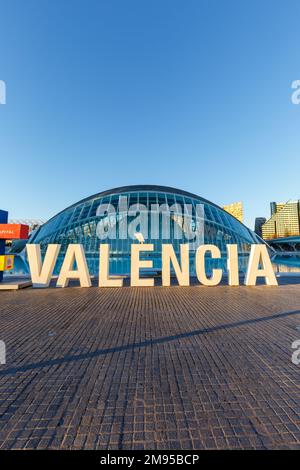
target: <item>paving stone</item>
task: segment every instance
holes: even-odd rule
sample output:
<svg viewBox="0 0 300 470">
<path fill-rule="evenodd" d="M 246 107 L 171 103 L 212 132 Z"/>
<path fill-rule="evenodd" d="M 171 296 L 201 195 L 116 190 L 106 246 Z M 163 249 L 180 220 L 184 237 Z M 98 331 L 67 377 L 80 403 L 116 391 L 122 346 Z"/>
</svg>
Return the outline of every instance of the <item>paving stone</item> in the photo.
<svg viewBox="0 0 300 470">
<path fill-rule="evenodd" d="M 258 286 L 254 288 L 220 286 L 211 288 L 195 285 L 186 288 L 157 286 L 153 288 L 81 289 L 75 288 L 0 292 L 0 339 L 6 342 L 8 364 L 0 366 L 0 449 L 205 449 L 300 448 L 300 406 L 299 385 L 300 367 L 291 362 L 291 344 L 300 337 L 300 285 L 284 282 L 278 287 Z"/>
</svg>

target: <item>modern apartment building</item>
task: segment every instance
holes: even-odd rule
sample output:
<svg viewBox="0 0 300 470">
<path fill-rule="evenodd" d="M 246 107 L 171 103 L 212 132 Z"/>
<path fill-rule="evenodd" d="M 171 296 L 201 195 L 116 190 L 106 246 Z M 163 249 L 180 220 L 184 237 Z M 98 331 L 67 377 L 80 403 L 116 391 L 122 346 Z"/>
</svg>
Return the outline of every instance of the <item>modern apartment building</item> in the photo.
<svg viewBox="0 0 300 470">
<path fill-rule="evenodd" d="M 281 203 L 271 202 L 271 216 L 262 226 L 262 235 L 264 239 L 270 239 L 287 237 L 300 235 L 300 199 L 295 201 L 289 201 L 285 203 Z"/>
<path fill-rule="evenodd" d="M 266 218 L 264 217 L 257 217 L 255 220 L 255 226 L 254 230 L 257 235 L 261 237 L 262 237 L 262 227 L 265 222 L 266 222 Z"/>
</svg>

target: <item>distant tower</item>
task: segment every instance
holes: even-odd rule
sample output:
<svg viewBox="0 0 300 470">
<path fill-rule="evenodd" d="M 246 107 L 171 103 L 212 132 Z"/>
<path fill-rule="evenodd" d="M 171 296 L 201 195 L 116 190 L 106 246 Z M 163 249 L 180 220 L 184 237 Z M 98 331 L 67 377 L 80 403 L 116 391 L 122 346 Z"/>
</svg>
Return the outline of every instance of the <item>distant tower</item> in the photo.
<svg viewBox="0 0 300 470">
<path fill-rule="evenodd" d="M 255 226 L 254 230 L 255 232 L 258 236 L 262 237 L 262 225 L 266 222 L 266 218 L 262 217 L 257 217 L 255 220 Z"/>
<path fill-rule="evenodd" d="M 296 200 L 292 201 L 291 200 L 285 203 L 283 202 L 277 203 L 272 201 L 270 205 L 271 209 L 271 216 L 263 226 L 262 229 L 263 238 L 267 240 L 277 238 L 283 238 L 291 236 L 300 236 L 300 200 Z"/>
<path fill-rule="evenodd" d="M 243 203 L 241 202 L 236 202 L 226 205 L 224 205 L 223 208 L 225 211 L 229 213 L 241 222 L 243 223 L 243 219 L 244 215 L 243 210 Z"/>
</svg>

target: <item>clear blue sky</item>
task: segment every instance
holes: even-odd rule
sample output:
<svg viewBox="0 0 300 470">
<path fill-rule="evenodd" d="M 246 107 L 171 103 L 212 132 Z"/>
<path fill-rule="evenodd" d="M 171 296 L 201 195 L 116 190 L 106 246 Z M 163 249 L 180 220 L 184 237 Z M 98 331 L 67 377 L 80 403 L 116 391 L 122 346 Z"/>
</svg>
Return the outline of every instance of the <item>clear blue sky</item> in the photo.
<svg viewBox="0 0 300 470">
<path fill-rule="evenodd" d="M 252 227 L 255 216 L 269 216 L 269 201 L 299 198 L 300 152 L 300 107 L 291 103 L 291 82 L 300 78 L 300 0 L 194 0 L 94 0 L 0 0 L 0 78 L 7 84 L 7 104 L 0 107 L 1 208 L 9 210 L 11 217 L 48 218 L 69 205 L 96 192 L 120 185 L 149 183 L 173 186 L 196 193 L 221 205 L 238 200 L 244 201 L 246 223 Z"/>
</svg>

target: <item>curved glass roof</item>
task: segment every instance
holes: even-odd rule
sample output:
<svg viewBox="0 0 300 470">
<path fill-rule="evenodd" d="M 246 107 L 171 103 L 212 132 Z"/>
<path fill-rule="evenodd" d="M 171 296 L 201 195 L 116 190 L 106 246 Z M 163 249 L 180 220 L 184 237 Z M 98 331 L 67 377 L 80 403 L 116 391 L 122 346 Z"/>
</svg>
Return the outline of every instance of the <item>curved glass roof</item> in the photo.
<svg viewBox="0 0 300 470">
<path fill-rule="evenodd" d="M 120 258 L 125 262 L 124 266 L 120 263 L 113 268 L 112 272 L 127 272 L 130 260 L 130 245 L 138 241 L 131 239 L 122 240 L 118 230 L 119 221 L 126 215 L 131 219 L 127 209 L 120 209 L 119 202 L 121 196 L 127 196 L 128 205 L 141 204 L 150 211 L 152 204 L 174 206 L 182 209 L 188 204 L 192 209 L 192 215 L 194 226 L 199 219 L 196 208 L 199 204 L 203 207 L 202 218 L 204 227 L 203 243 L 216 244 L 224 255 L 228 243 L 238 244 L 239 253 L 248 255 L 251 243 L 261 243 L 259 237 L 234 217 L 220 207 L 204 198 L 183 190 L 164 186 L 150 185 L 136 185 L 115 188 L 98 193 L 83 199 L 61 211 L 42 226 L 30 239 L 28 243 L 40 243 L 44 251 L 49 243 L 57 243 L 61 245 L 61 256 L 65 252 L 69 243 L 79 243 L 83 244 L 90 266 L 90 271 L 96 274 L 98 267 L 99 239 L 97 229 L 101 223 L 108 226 L 116 226 L 117 239 L 107 240 L 106 243 L 110 243 L 112 258 Z M 180 244 L 188 242 L 183 234 L 182 239 L 176 239 L 174 227 L 170 232 L 170 237 L 167 241 L 161 234 L 157 239 L 151 238 L 150 230 L 146 238 L 148 243 L 154 243 L 154 252 L 158 255 L 161 251 L 161 243 L 172 243 L 176 252 L 179 252 Z M 113 225 L 105 214 L 99 216 L 97 210 L 101 204 L 109 204 L 117 210 Z M 175 211 L 172 218 L 172 224 L 177 225 L 183 212 Z M 160 221 L 159 233 L 162 234 L 162 225 Z M 151 225 L 150 216 L 148 216 L 150 227 Z M 189 248 L 193 251 L 192 244 Z"/>
<path fill-rule="evenodd" d="M 150 192 L 159 193 L 176 194 L 186 198 L 198 201 L 199 203 L 203 203 L 216 208 L 225 216 L 221 216 L 222 220 L 231 218 L 232 224 L 237 228 L 240 223 L 240 230 L 242 226 L 250 235 L 254 237 L 255 242 L 257 242 L 258 238 L 256 234 L 249 229 L 234 217 L 219 206 L 212 202 L 204 198 L 184 190 L 167 186 L 153 185 L 131 185 L 127 186 L 119 187 L 103 191 L 87 197 L 67 207 L 51 218 L 43 225 L 43 229 L 50 229 L 52 222 L 58 218 L 62 214 L 69 212 L 73 208 L 83 205 L 85 206 L 84 214 L 79 215 L 81 220 L 86 217 L 96 215 L 92 213 L 88 214 L 87 208 L 90 201 L 99 201 L 113 195 L 117 195 L 126 194 L 134 192 Z M 67 217 L 59 219 L 64 225 L 72 221 Z M 213 221 L 216 217 L 211 217 Z M 219 222 L 218 217 L 215 221 Z M 75 221 L 73 217 L 72 222 Z"/>
</svg>

